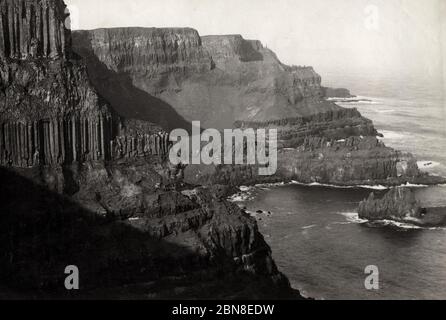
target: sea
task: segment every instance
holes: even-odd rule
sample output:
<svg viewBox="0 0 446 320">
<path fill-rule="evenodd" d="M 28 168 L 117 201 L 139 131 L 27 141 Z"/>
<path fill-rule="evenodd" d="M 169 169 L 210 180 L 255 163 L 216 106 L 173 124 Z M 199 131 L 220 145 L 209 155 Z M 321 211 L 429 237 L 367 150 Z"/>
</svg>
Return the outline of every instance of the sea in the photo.
<svg viewBox="0 0 446 320">
<path fill-rule="evenodd" d="M 274 258 L 280 270 L 290 279 L 292 286 L 308 297 L 324 300 L 355 299 L 388 299 L 392 300 L 409 299 L 446 299 L 446 228 L 422 228 L 407 224 L 384 221 L 373 223 L 358 218 L 357 205 L 373 191 L 379 196 L 387 192 L 383 186 L 344 188 L 317 184 L 305 185 L 294 182 L 286 184 L 263 185 L 244 187 L 231 199 L 256 217 L 261 231 L 272 249 Z M 446 176 L 446 114 L 443 85 L 431 79 L 374 76 L 359 74 L 342 75 L 328 74 L 326 80 L 328 86 L 349 88 L 358 98 L 338 100 L 338 104 L 347 108 L 356 108 L 366 117 L 372 120 L 377 128 L 384 136 L 383 141 L 389 146 L 415 155 L 422 170 L 434 175 Z M 446 206 L 446 186 L 431 187 L 407 185 L 414 190 L 418 199 L 427 207 L 437 207 Z M 365 269 L 369 266 L 374 266 L 377 272 L 374 278 L 378 288 L 372 289 L 365 284 L 371 282 Z"/>
</svg>

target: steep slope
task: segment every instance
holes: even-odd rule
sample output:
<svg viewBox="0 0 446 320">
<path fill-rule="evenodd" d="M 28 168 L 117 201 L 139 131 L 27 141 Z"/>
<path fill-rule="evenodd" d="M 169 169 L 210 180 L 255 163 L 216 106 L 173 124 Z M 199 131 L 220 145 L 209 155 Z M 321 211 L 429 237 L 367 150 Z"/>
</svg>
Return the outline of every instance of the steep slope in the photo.
<svg viewBox="0 0 446 320">
<path fill-rule="evenodd" d="M 84 63 L 71 50 L 71 32 L 65 26 L 65 6 L 62 0 L 1 0 L 0 5 L 0 196 L 0 270 L 0 287 L 9 289 L 0 295 L 9 298 L 11 292 L 20 297 L 65 297 L 69 298 L 90 297 L 184 298 L 211 297 L 218 298 L 299 297 L 276 267 L 271 257 L 270 249 L 257 229 L 256 222 L 237 207 L 225 201 L 216 190 L 188 187 L 182 179 L 182 168 L 173 167 L 165 160 L 169 145 L 166 132 L 152 122 L 162 122 L 155 115 L 139 118 L 127 119 L 118 114 L 91 84 Z M 77 295 L 65 291 L 63 283 L 65 265 L 79 266 L 83 283 Z M 178 63 L 174 70 L 185 73 L 189 66 Z M 153 51 L 150 55 L 161 64 L 163 58 Z M 126 57 L 115 66 L 122 66 L 131 57 Z M 171 60 L 166 60 L 167 71 L 171 69 Z M 167 119 L 172 120 L 176 113 L 171 111 Z M 144 100 L 146 94 L 142 93 L 137 99 Z M 226 287 L 225 282 L 235 284 Z"/>
</svg>

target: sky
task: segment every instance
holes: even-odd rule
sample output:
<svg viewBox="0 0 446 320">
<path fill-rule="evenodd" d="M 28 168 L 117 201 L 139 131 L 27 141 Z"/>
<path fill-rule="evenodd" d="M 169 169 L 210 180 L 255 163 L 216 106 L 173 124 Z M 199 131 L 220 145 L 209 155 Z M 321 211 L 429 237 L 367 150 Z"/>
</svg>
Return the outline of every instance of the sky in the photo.
<svg viewBox="0 0 446 320">
<path fill-rule="evenodd" d="M 441 79 L 446 71 L 446 50 L 444 49 L 446 36 L 446 0 L 188 0 L 65 0 L 73 16 L 73 26 L 78 29 L 91 29 L 103 27 L 127 27 L 131 26 L 152 27 L 191 27 L 197 29 L 201 35 L 220 34 L 240 34 L 247 39 L 257 39 L 274 51 L 282 61 L 287 64 L 314 66 L 319 73 L 340 74 L 347 72 L 361 74 L 368 73 L 381 77 L 419 77 L 425 79 Z"/>
</svg>

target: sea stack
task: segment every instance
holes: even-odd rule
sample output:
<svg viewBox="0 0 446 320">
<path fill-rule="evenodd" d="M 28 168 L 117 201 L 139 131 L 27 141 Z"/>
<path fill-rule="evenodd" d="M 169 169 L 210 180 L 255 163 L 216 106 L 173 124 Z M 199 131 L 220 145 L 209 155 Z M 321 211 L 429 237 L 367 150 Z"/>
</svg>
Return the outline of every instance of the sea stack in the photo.
<svg viewBox="0 0 446 320">
<path fill-rule="evenodd" d="M 421 219 L 425 211 L 417 200 L 416 200 L 414 192 L 407 188 L 399 187 L 390 190 L 382 199 L 375 199 L 375 194 L 371 193 L 368 199 L 361 202 L 359 206 L 359 216 L 361 219 L 365 219 L 373 221 L 380 220 L 385 220 L 387 219 L 400 221 L 414 219 Z"/>
</svg>

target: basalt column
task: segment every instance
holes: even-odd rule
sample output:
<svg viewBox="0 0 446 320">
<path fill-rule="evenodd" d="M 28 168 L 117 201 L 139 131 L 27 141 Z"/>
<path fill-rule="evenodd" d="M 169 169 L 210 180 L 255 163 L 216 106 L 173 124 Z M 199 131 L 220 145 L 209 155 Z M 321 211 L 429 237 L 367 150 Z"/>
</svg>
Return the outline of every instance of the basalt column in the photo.
<svg viewBox="0 0 446 320">
<path fill-rule="evenodd" d="M 22 59 L 42 57 L 49 57 L 54 58 L 66 56 L 67 49 L 70 43 L 71 35 L 70 30 L 65 27 L 67 17 L 66 8 L 62 1 L 54 0 L 1 0 L 0 5 L 0 58 L 8 57 L 14 59 Z"/>
</svg>

